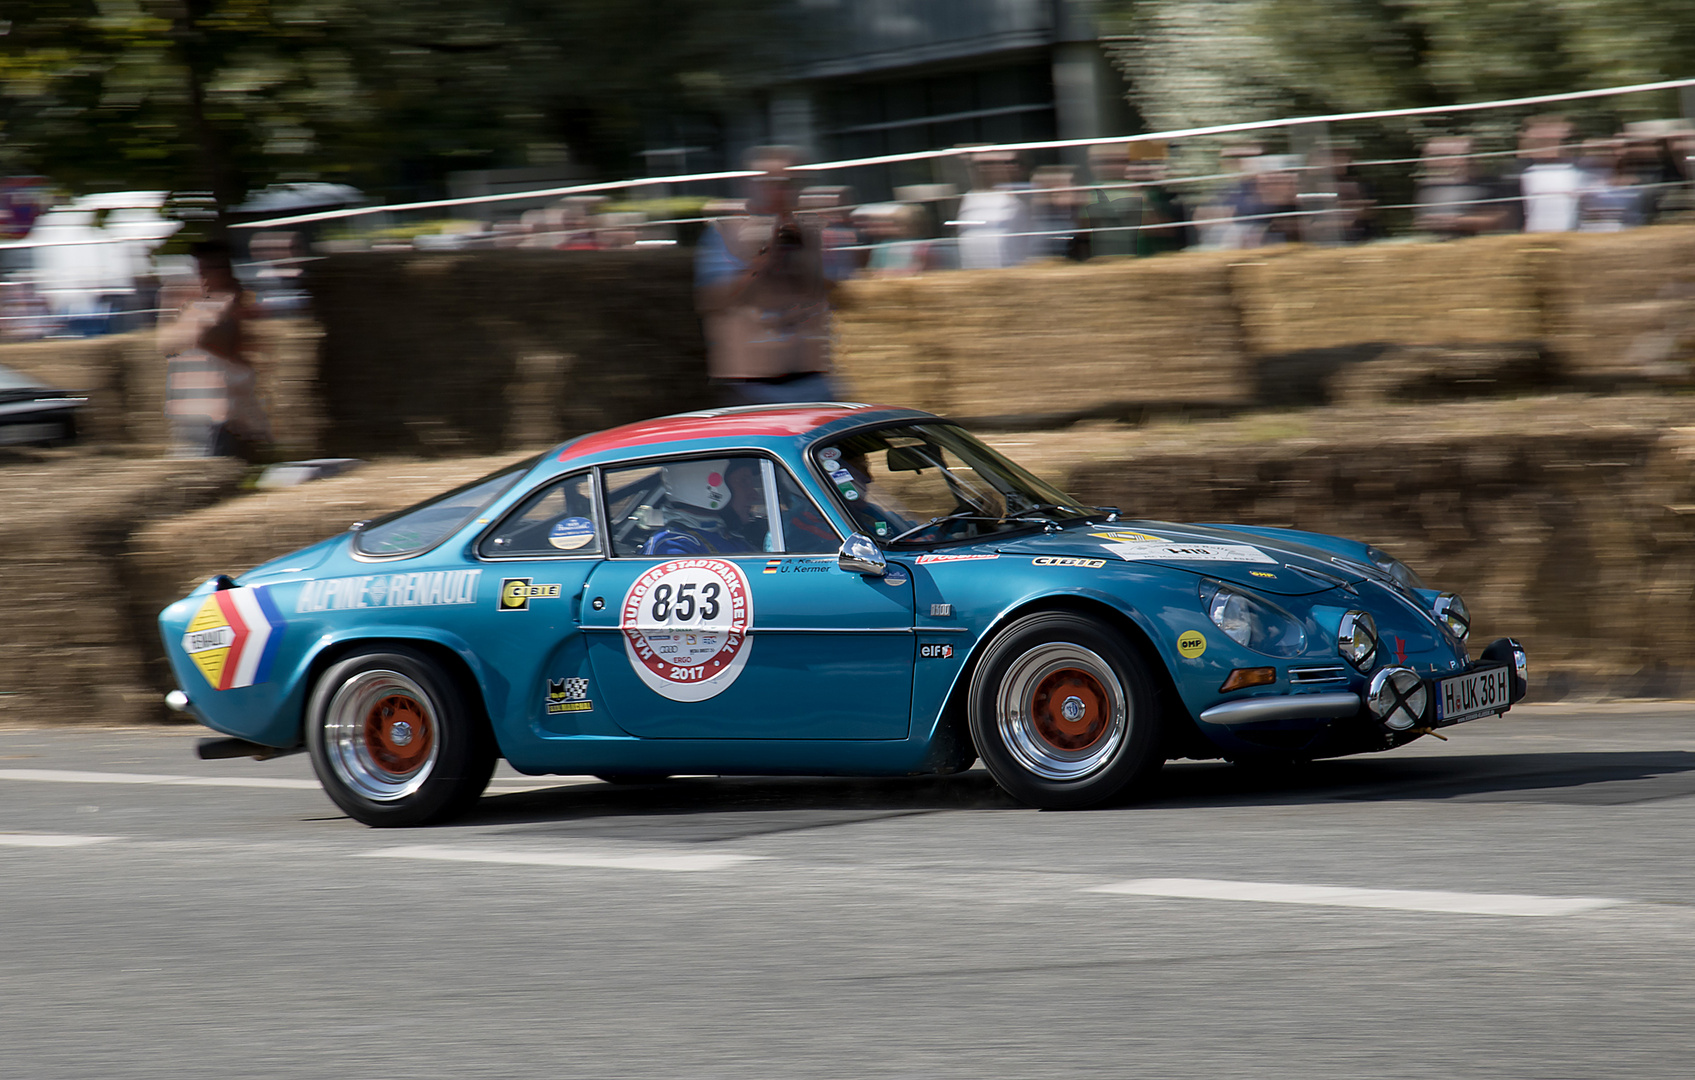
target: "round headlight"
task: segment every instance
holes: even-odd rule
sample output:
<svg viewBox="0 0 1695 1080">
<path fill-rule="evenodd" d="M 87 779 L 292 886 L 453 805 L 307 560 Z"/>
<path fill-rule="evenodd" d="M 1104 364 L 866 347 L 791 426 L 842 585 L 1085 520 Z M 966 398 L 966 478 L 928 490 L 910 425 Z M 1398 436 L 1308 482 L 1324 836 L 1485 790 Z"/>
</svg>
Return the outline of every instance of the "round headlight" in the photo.
<svg viewBox="0 0 1695 1080">
<path fill-rule="evenodd" d="M 1375 674 L 1368 687 L 1367 702 L 1370 713 L 1392 731 L 1406 731 L 1421 722 L 1428 707 L 1429 694 L 1423 682 L 1415 672 L 1405 667 L 1387 667 Z"/>
<path fill-rule="evenodd" d="M 1462 643 L 1469 636 L 1470 624 L 1469 612 L 1464 602 L 1456 593 L 1441 593 L 1432 603 L 1433 614 Z"/>
<path fill-rule="evenodd" d="M 1202 588 L 1202 598 L 1211 621 L 1230 638 L 1239 644 L 1260 652 L 1278 656 L 1297 656 L 1304 651 L 1306 642 L 1304 630 L 1294 617 L 1257 598 L 1216 583 L 1205 583 Z"/>
<path fill-rule="evenodd" d="M 1368 612 L 1352 610 L 1345 613 L 1340 622 L 1337 637 L 1339 654 L 1357 669 L 1363 672 L 1371 669 L 1378 653 L 1379 641 L 1374 619 Z"/>
</svg>

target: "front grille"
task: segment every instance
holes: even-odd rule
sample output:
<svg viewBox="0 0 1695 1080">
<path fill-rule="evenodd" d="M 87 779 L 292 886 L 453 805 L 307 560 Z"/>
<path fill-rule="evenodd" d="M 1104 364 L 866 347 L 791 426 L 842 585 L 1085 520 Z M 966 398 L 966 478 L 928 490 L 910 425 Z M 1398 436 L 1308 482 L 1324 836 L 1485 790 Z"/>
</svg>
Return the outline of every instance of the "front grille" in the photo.
<svg viewBox="0 0 1695 1080">
<path fill-rule="evenodd" d="M 1346 669 L 1339 665 L 1329 666 L 1295 667 L 1288 669 L 1289 682 L 1294 685 L 1307 685 L 1331 683 L 1343 683 L 1347 681 Z"/>
</svg>

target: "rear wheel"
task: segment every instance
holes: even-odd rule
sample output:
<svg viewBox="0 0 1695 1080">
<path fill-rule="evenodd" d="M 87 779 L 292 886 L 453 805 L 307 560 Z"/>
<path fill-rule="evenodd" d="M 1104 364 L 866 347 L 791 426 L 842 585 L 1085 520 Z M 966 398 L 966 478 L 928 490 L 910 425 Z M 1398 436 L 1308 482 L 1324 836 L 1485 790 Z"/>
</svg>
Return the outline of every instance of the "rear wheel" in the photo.
<svg viewBox="0 0 1695 1080">
<path fill-rule="evenodd" d="M 329 798 L 357 821 L 380 827 L 419 825 L 445 821 L 466 811 L 480 796 L 490 779 L 497 756 L 492 736 L 479 708 L 454 677 L 422 653 L 397 646 L 355 653 L 331 666 L 317 682 L 307 709 L 307 745 L 314 768 Z"/>
<path fill-rule="evenodd" d="M 974 672 L 970 692 L 970 727 L 979 755 L 999 784 L 1020 801 L 1045 809 L 1076 809 L 1100 805 L 1138 792 L 1161 766 L 1158 710 L 1152 681 L 1140 656 L 1113 629 L 1095 619 L 1064 613 L 1031 615 L 1012 624 L 992 641 Z"/>
</svg>

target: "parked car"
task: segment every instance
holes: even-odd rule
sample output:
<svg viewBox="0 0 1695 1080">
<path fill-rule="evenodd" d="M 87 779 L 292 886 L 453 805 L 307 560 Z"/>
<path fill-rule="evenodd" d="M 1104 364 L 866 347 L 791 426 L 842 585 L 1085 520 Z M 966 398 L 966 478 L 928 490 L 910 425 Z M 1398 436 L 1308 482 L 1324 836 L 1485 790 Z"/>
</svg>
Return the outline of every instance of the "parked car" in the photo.
<svg viewBox="0 0 1695 1080">
<path fill-rule="evenodd" d="M 162 612 L 160 622 L 184 709 L 236 740 L 207 746 L 206 755 L 267 754 L 305 745 L 327 794 L 353 818 L 377 826 L 446 820 L 478 799 L 499 756 L 526 774 L 591 774 L 613 779 L 688 774 L 896 775 L 958 772 L 978 758 L 1011 795 L 1040 808 L 1083 808 L 1138 794 L 1169 757 L 1302 758 L 1391 749 L 1445 726 L 1504 711 L 1526 691 L 1525 650 L 1504 637 L 1470 656 L 1466 607 L 1457 596 L 1428 589 L 1408 567 L 1365 543 L 1287 529 L 1167 524 L 1080 503 L 941 418 L 909 409 L 823 404 L 689 413 L 591 434 L 450 492 L 231 578 L 220 574 Z"/>
<path fill-rule="evenodd" d="M 74 440 L 77 432 L 76 412 L 89 401 L 86 397 L 50 386 L 40 380 L 0 365 L 0 445 L 37 444 L 55 444 Z"/>
</svg>

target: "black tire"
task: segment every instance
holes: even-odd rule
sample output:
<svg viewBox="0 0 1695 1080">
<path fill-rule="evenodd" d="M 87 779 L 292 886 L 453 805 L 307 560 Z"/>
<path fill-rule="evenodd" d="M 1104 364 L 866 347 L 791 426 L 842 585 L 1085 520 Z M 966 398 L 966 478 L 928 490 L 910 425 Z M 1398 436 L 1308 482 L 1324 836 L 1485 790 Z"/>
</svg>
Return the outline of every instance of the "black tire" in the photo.
<svg viewBox="0 0 1695 1080">
<path fill-rule="evenodd" d="M 997 782 L 1016 799 L 1043 809 L 1083 809 L 1141 795 L 1163 763 L 1156 685 L 1138 651 L 1125 643 L 1121 634 L 1096 619 L 1065 613 L 1041 613 L 1014 621 L 991 641 L 973 672 L 969 693 L 969 722 L 978 753 Z"/>
<path fill-rule="evenodd" d="M 481 705 L 454 677 L 426 655 L 401 645 L 359 651 L 330 666 L 315 683 L 306 711 L 306 743 L 315 772 L 329 797 L 352 818 L 372 827 L 403 827 L 444 822 L 467 811 L 485 790 L 498 754 Z"/>
</svg>

